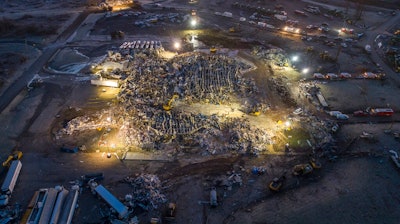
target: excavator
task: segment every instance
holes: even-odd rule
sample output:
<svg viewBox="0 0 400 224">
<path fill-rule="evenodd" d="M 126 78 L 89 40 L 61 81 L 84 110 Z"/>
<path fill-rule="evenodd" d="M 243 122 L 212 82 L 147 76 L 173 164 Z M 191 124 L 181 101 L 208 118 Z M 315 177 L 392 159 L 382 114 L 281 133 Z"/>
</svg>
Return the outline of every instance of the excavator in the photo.
<svg viewBox="0 0 400 224">
<path fill-rule="evenodd" d="M 22 158 L 23 154 L 21 151 L 14 151 L 13 153 L 8 156 L 7 160 L 6 160 L 2 163 L 3 167 L 9 167 L 11 163 L 11 161 L 16 160 L 20 160 Z"/>
<path fill-rule="evenodd" d="M 259 105 L 257 105 L 253 106 L 253 107 L 249 113 L 250 115 L 255 116 L 259 116 L 261 114 L 261 110 Z"/>
<path fill-rule="evenodd" d="M 179 97 L 180 96 L 176 93 L 175 92 L 171 99 L 167 102 L 168 103 L 163 105 L 163 109 L 166 111 L 170 111 L 172 108 L 172 104 L 175 100 L 175 99 Z"/>
<path fill-rule="evenodd" d="M 210 53 L 215 54 L 217 52 L 217 48 L 214 46 L 213 45 L 210 49 Z"/>
</svg>

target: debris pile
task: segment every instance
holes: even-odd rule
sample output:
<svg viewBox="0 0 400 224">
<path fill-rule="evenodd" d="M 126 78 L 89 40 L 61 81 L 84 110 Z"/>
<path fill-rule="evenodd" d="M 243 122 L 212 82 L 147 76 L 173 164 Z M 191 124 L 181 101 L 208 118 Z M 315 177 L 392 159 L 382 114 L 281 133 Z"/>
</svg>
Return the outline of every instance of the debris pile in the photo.
<svg viewBox="0 0 400 224">
<path fill-rule="evenodd" d="M 155 210 L 159 208 L 160 205 L 167 202 L 165 195 L 161 193 L 161 183 L 159 179 L 156 175 L 148 174 L 142 174 L 134 178 L 128 177 L 124 180 L 131 184 L 133 188 L 132 194 L 125 197 L 131 207 L 139 207 L 147 211 Z"/>
<path fill-rule="evenodd" d="M 288 58 L 287 58 L 284 50 L 279 48 L 275 48 L 265 49 L 264 47 L 260 46 L 253 48 L 252 54 L 257 56 L 258 58 L 266 60 L 268 63 L 280 66 L 288 66 L 289 61 Z"/>
<path fill-rule="evenodd" d="M 267 145 L 272 143 L 270 135 L 266 130 L 251 127 L 248 121 L 241 118 L 227 118 L 223 115 L 205 115 L 196 109 L 188 110 L 192 104 L 206 108 L 206 104 L 223 105 L 228 105 L 233 101 L 232 97 L 245 99 L 258 92 L 254 80 L 246 79 L 241 76 L 242 71 L 249 70 L 251 66 L 240 60 L 223 55 L 211 55 L 197 52 L 178 55 L 171 59 L 160 58 L 156 51 L 130 51 L 133 42 L 125 42 L 119 52 L 109 52 L 107 58 L 97 66 L 110 68 L 101 70 L 100 75 L 104 77 L 117 77 L 121 80 L 120 91 L 117 97 L 118 103 L 107 111 L 103 110 L 97 115 L 98 119 L 90 118 L 86 116 L 76 118 L 68 122 L 64 129 L 59 133 L 70 135 L 77 131 L 113 126 L 120 128 L 117 135 L 127 148 L 132 147 L 139 147 L 145 149 L 161 149 L 164 144 L 175 143 L 181 145 L 200 146 L 204 155 L 234 150 L 240 153 L 256 153 L 266 150 Z M 242 111 L 252 111 L 255 104 L 263 108 L 262 104 L 256 102 L 249 104 L 243 104 Z M 110 63 L 117 63 L 124 62 L 123 66 L 111 67 Z M 106 119 L 111 113 L 113 117 L 108 124 Z"/>
</svg>

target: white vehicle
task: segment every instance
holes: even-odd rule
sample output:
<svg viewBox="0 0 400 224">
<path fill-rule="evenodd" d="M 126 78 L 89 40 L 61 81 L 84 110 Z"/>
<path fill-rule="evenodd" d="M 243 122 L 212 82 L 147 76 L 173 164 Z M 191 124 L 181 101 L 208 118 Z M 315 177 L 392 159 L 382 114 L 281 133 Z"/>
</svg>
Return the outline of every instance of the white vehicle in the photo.
<svg viewBox="0 0 400 224">
<path fill-rule="evenodd" d="M 333 73 L 327 73 L 326 75 L 326 79 L 332 79 L 330 80 L 334 79 L 337 79 L 338 77 L 338 75 Z"/>
<path fill-rule="evenodd" d="M 324 79 L 325 77 L 323 74 L 319 73 L 314 73 L 313 76 L 313 78 L 318 79 Z"/>
<path fill-rule="evenodd" d="M 285 26 L 283 30 L 287 32 L 296 33 L 296 34 L 300 33 L 300 29 L 298 28 L 293 27 Z"/>
<path fill-rule="evenodd" d="M 346 72 L 342 72 L 341 74 L 340 72 L 340 78 L 351 78 L 352 77 L 351 74 L 350 74 Z"/>
<path fill-rule="evenodd" d="M 221 15 L 227 17 L 232 17 L 233 16 L 231 12 L 225 12 Z"/>
<path fill-rule="evenodd" d="M 337 117 L 337 115 L 342 114 L 340 111 L 330 111 L 329 114 L 330 116 Z"/>
<path fill-rule="evenodd" d="M 240 20 L 242 22 L 246 21 L 246 18 L 244 17 L 240 17 L 239 21 Z"/>
<path fill-rule="evenodd" d="M 293 114 L 298 115 L 300 115 L 302 112 L 303 114 L 303 112 L 302 108 L 297 108 L 294 112 L 293 110 Z"/>
</svg>

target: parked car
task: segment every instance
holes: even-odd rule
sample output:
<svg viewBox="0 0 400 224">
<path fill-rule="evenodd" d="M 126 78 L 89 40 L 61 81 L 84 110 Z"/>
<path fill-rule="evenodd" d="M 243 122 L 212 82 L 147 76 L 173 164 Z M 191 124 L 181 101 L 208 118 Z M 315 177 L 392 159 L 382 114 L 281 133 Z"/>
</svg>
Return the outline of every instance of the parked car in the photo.
<svg viewBox="0 0 400 224">
<path fill-rule="evenodd" d="M 351 78 L 352 77 L 351 74 L 350 74 L 346 72 L 341 72 L 339 76 L 341 78 Z"/>
<path fill-rule="evenodd" d="M 323 79 L 326 77 L 320 73 L 314 73 L 313 76 L 313 78 L 318 79 Z"/>
<path fill-rule="evenodd" d="M 332 79 L 330 80 L 334 79 L 337 79 L 338 77 L 338 75 L 334 73 L 327 73 L 325 77 L 327 78 L 325 79 Z"/>
<path fill-rule="evenodd" d="M 336 118 L 340 120 L 345 120 L 349 119 L 349 116 L 345 114 L 338 114 L 337 113 Z"/>
<path fill-rule="evenodd" d="M 367 112 L 362 110 L 357 110 L 359 111 L 354 111 L 353 114 L 353 116 L 360 117 L 364 116 L 368 116 L 370 114 L 368 113 Z"/>
</svg>

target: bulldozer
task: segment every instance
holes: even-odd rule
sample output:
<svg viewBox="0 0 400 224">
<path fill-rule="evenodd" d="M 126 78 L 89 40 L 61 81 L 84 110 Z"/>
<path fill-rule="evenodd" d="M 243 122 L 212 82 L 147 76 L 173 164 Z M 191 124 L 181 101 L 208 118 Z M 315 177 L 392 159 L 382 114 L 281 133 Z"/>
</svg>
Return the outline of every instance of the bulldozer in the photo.
<svg viewBox="0 0 400 224">
<path fill-rule="evenodd" d="M 285 175 L 282 175 L 282 176 L 278 178 L 279 177 L 275 177 L 270 183 L 269 186 L 268 186 L 270 190 L 276 192 L 280 191 L 281 187 L 282 188 L 284 180 L 286 179 Z"/>
<path fill-rule="evenodd" d="M 3 167 L 9 167 L 11 163 L 11 161 L 16 160 L 20 160 L 22 158 L 23 154 L 21 151 L 14 151 L 13 153 L 9 155 L 7 159 L 2 163 Z"/>
<path fill-rule="evenodd" d="M 214 46 L 213 45 L 210 49 L 210 53 L 215 54 L 217 52 L 217 48 Z"/>
<path fill-rule="evenodd" d="M 179 97 L 179 95 L 175 93 L 172 97 L 168 102 L 166 102 L 168 103 L 163 105 L 163 109 L 166 111 L 170 111 L 172 108 L 172 104 L 175 100 L 175 99 Z"/>
</svg>

